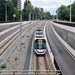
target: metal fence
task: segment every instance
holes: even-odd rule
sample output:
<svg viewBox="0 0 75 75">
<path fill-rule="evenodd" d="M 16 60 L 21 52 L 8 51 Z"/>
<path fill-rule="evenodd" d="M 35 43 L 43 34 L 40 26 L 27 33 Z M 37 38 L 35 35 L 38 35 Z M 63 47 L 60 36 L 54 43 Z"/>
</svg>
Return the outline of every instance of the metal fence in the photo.
<svg viewBox="0 0 75 75">
<path fill-rule="evenodd" d="M 57 71 L 51 70 L 30 70 L 32 71 L 26 70 L 2 70 L 1 72 L 0 70 L 0 75 L 59 75 L 60 74 L 60 70 L 55 70 Z"/>
</svg>

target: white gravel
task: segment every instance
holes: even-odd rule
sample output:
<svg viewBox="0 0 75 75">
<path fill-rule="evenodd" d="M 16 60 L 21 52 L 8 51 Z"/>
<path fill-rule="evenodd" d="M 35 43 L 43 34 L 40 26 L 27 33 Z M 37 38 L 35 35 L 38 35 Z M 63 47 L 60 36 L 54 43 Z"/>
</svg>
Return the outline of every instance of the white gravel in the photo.
<svg viewBox="0 0 75 75">
<path fill-rule="evenodd" d="M 28 48 L 30 40 L 31 37 L 36 27 L 34 24 L 33 26 L 31 26 L 27 29 L 25 31 L 23 34 L 24 34 L 22 37 L 22 49 L 20 51 L 19 47 L 20 45 L 19 40 L 17 46 L 16 47 L 12 52 L 12 53 L 9 57 L 6 63 L 4 64 L 6 64 L 6 68 L 3 70 L 20 70 L 24 69 L 25 61 Z"/>
</svg>

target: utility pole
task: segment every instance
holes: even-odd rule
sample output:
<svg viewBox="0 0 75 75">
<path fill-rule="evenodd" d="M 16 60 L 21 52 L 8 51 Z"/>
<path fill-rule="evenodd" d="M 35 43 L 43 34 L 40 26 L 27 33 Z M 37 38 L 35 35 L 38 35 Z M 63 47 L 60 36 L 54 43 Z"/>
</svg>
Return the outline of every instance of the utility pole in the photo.
<svg viewBox="0 0 75 75">
<path fill-rule="evenodd" d="M 22 44 L 21 46 L 22 42 L 22 11 L 21 4 L 21 0 L 18 0 L 17 4 L 17 8 L 20 12 L 20 49 L 22 49 Z"/>
<path fill-rule="evenodd" d="M 71 21 L 71 0 L 70 1 L 70 23 Z"/>
<path fill-rule="evenodd" d="M 62 3 L 60 2 L 52 2 L 57 4 L 57 21 L 58 19 L 58 3 Z"/>
<path fill-rule="evenodd" d="M 37 24 L 37 13 L 36 15 L 36 26 Z"/>
<path fill-rule="evenodd" d="M 42 19 L 42 11 L 41 13 L 41 21 Z"/>
<path fill-rule="evenodd" d="M 36 15 L 36 21 L 37 19 L 37 13 Z"/>
<path fill-rule="evenodd" d="M 54 8 L 50 8 L 52 11 L 52 15 L 51 19 L 54 20 L 54 10 L 55 12 Z"/>
<path fill-rule="evenodd" d="M 31 12 L 29 12 L 29 22 L 31 19 Z"/>
<path fill-rule="evenodd" d="M 5 6 L 5 20 L 7 23 L 7 3 L 3 3 Z"/>
</svg>

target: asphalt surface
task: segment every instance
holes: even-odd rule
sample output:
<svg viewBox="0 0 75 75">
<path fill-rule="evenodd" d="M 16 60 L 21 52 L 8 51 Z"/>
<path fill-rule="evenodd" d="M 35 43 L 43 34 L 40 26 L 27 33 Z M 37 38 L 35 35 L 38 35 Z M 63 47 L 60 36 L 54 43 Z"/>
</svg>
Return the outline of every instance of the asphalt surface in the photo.
<svg viewBox="0 0 75 75">
<path fill-rule="evenodd" d="M 20 25 L 19 27 L 17 27 L 1 35 L 0 36 L 0 42 L 1 42 L 6 38 L 15 32 L 19 29 L 20 29 Z M 24 23 L 26 24 L 22 25 L 22 27 L 23 27 L 29 23 Z"/>
<path fill-rule="evenodd" d="M 18 27 L 16 28 L 15 28 L 11 30 L 8 32 L 7 32 L 0 36 L 0 42 L 1 42 L 6 38 L 19 29 L 19 27 Z"/>
<path fill-rule="evenodd" d="M 58 65 L 62 73 L 62 75 L 75 75 L 75 61 L 69 54 L 65 49 L 60 43 L 54 34 L 52 28 L 51 29 L 52 23 L 53 22 L 48 22 L 46 28 L 46 34 L 48 42 L 53 54 Z"/>
</svg>

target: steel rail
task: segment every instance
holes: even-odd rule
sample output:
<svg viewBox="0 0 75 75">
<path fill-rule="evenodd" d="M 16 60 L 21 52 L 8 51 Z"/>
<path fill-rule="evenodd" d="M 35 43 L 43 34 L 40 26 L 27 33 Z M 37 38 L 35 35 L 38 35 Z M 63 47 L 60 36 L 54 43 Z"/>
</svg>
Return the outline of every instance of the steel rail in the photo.
<svg viewBox="0 0 75 75">
<path fill-rule="evenodd" d="M 20 34 L 20 30 L 17 31 L 10 36 L 1 43 L 0 44 L 0 56 L 6 51 L 17 38 Z M 26 26 L 22 28 L 22 32 L 24 32 L 26 28 L 27 29 L 30 25 L 29 25 L 27 26 Z M 32 26 L 34 23 L 31 25 Z"/>
</svg>

